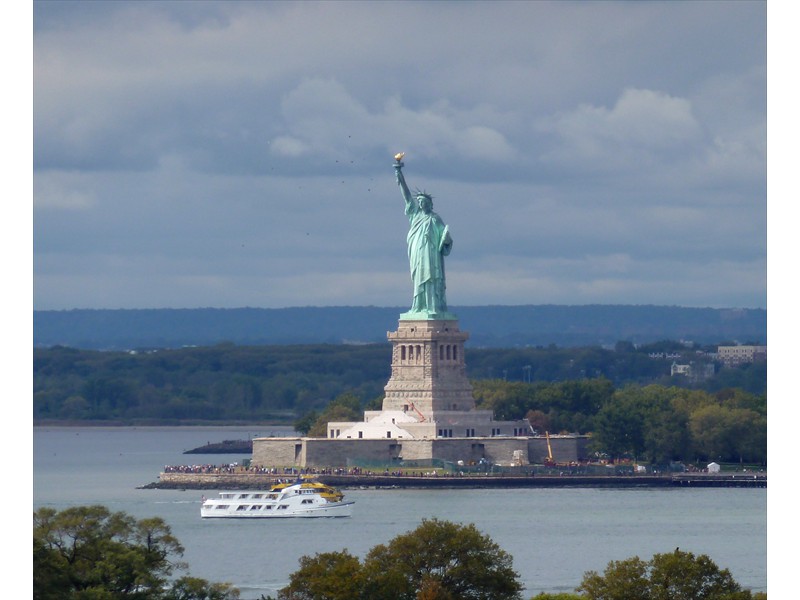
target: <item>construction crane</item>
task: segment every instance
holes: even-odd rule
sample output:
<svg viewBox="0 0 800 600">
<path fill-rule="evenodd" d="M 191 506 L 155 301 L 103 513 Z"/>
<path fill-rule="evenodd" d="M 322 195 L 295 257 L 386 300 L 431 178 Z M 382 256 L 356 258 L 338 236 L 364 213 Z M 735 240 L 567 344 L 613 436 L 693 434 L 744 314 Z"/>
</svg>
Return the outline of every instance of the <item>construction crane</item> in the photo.
<svg viewBox="0 0 800 600">
<path fill-rule="evenodd" d="M 411 409 L 412 409 L 418 414 L 420 418 L 420 422 L 424 422 L 427 420 L 426 419 L 422 412 L 417 409 L 413 401 L 410 404 Z"/>
<path fill-rule="evenodd" d="M 545 434 L 547 445 L 548 453 L 548 457 L 544 461 L 544 466 L 551 467 L 556 466 L 556 463 L 554 459 L 551 444 L 549 433 L 547 430 Z"/>
</svg>

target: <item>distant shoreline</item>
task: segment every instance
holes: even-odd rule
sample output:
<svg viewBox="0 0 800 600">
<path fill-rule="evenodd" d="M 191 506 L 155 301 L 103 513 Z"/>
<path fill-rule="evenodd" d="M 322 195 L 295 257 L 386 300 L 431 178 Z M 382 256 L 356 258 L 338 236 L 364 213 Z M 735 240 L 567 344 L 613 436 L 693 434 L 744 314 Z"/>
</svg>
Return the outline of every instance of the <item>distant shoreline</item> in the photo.
<svg viewBox="0 0 800 600">
<path fill-rule="evenodd" d="M 237 345 L 386 344 L 385 333 L 396 325 L 398 317 L 408 307 L 345 306 L 275 308 L 109 309 L 34 310 L 33 348 L 67 347 L 100 350 L 121 350 L 207 346 L 229 343 Z M 459 318 L 464 329 L 470 332 L 471 348 L 545 347 L 551 344 L 568 347 L 613 345 L 621 340 L 644 344 L 665 340 L 689 339 L 701 344 L 715 344 L 722 340 L 738 339 L 767 341 L 767 312 L 765 308 L 725 308 L 603 304 L 573 305 L 544 305 L 452 306 L 452 310 Z"/>
<path fill-rule="evenodd" d="M 92 428 L 112 428 L 125 427 L 130 428 L 159 427 L 168 428 L 172 427 L 219 428 L 238 428 L 255 429 L 269 427 L 292 428 L 292 420 L 242 421 L 197 421 L 191 420 L 170 422 L 160 421 L 150 421 L 132 422 L 113 420 L 38 420 L 33 423 L 33 428 L 77 428 L 81 427 Z"/>
</svg>

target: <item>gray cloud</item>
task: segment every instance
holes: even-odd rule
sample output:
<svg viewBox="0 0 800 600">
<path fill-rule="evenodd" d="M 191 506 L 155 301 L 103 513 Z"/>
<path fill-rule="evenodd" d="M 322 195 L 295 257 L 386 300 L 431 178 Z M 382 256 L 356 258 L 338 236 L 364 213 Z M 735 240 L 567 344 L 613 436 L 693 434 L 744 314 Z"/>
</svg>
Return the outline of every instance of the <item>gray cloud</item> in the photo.
<svg viewBox="0 0 800 600">
<path fill-rule="evenodd" d="M 36 308 L 202 306 L 403 305 L 410 293 L 405 255 L 405 220 L 391 165 L 393 153 L 405 150 L 408 182 L 434 193 L 436 209 L 452 229 L 456 245 L 448 263 L 448 296 L 452 304 L 619 303 L 762 307 L 766 305 L 766 7 L 756 2 L 635 3 L 493 2 L 456 3 L 268 2 L 97 3 L 36 1 L 34 7 L 34 300 Z"/>
</svg>

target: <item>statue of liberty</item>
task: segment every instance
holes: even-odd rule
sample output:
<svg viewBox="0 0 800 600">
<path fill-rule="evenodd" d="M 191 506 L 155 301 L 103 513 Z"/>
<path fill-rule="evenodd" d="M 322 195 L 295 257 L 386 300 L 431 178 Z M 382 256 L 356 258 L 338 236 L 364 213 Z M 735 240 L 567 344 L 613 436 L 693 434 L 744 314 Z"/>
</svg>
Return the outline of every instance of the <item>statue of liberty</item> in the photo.
<svg viewBox="0 0 800 600">
<path fill-rule="evenodd" d="M 450 254 L 453 242 L 448 229 L 439 215 L 433 212 L 432 196 L 425 192 L 418 190 L 412 195 L 406 183 L 402 170 L 404 152 L 395 156 L 395 169 L 397 182 L 401 189 L 405 204 L 405 213 L 409 220 L 409 231 L 407 237 L 408 253 L 413 290 L 413 299 L 410 311 L 401 315 L 401 319 L 455 319 L 456 317 L 447 311 L 444 257 Z"/>
</svg>

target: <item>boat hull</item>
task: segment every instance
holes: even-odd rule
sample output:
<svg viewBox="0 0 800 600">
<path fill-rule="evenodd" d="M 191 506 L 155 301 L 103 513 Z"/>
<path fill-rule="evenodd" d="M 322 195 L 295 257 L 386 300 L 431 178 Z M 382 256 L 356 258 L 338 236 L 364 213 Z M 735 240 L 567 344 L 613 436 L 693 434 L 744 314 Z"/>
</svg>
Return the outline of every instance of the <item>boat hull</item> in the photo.
<svg viewBox="0 0 800 600">
<path fill-rule="evenodd" d="M 276 510 L 255 510 L 217 509 L 204 504 L 201 510 L 201 518 L 208 518 L 274 519 L 287 518 L 333 518 L 350 517 L 352 513 L 353 501 L 348 502 L 332 503 L 326 506 L 311 506 L 282 511 Z"/>
<path fill-rule="evenodd" d="M 294 484 L 279 483 L 271 487 L 268 491 L 260 490 L 227 491 L 221 492 L 217 498 L 207 500 L 204 498 L 201 507 L 201 518 L 242 518 L 246 519 L 347 517 L 351 516 L 353 501 L 344 501 L 344 494 L 330 486 L 317 482 L 298 479 Z"/>
</svg>

